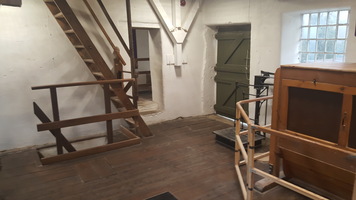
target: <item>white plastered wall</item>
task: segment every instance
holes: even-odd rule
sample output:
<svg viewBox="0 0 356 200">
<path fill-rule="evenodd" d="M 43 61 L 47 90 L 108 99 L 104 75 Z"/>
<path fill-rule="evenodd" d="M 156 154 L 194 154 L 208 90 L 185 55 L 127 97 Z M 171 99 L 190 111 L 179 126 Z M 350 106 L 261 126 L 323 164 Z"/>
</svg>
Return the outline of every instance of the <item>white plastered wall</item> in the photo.
<svg viewBox="0 0 356 200">
<path fill-rule="evenodd" d="M 261 70 L 270 71 L 274 71 L 281 63 L 290 63 L 297 62 L 289 55 L 291 51 L 295 52 L 297 47 L 298 27 L 297 16 L 302 12 L 313 10 L 322 10 L 340 8 L 351 8 L 349 37 L 348 41 L 347 50 L 346 61 L 351 62 L 355 62 L 355 57 L 354 55 L 356 43 L 356 39 L 354 35 L 356 18 L 356 1 L 352 0 L 334 1 L 336 0 L 278 0 L 250 1 L 222 0 L 224 1 L 205 0 L 204 8 L 203 12 L 206 25 L 214 26 L 225 25 L 233 25 L 245 23 L 251 23 L 251 71 L 250 75 L 251 83 L 253 83 L 253 76 L 259 74 Z"/>
<path fill-rule="evenodd" d="M 0 53 L 1 57 L 0 66 L 0 102 L 1 106 L 0 121 L 0 150 L 17 148 L 39 144 L 52 143 L 54 140 L 52 135 L 47 132 L 37 132 L 36 126 L 40 122 L 33 113 L 33 109 L 32 102 L 35 101 L 44 111 L 48 117 L 52 118 L 49 90 L 37 91 L 32 91 L 31 86 L 95 80 L 94 79 L 63 32 L 59 27 L 43 2 L 38 0 L 34 1 L 24 1 L 21 8 L 4 6 L 0 6 Z M 103 98 L 103 93 L 101 87 L 91 87 L 83 88 L 76 87 L 69 89 L 58 89 L 59 103 L 61 118 L 65 119 L 104 113 Z M 76 133 L 74 134 L 65 134 L 70 139 L 74 137 L 81 137 L 87 134 L 94 134 L 105 131 L 103 124 L 96 124 L 86 126 L 62 129 L 64 133 Z"/>
<path fill-rule="evenodd" d="M 292 38 L 282 28 L 292 24 L 284 17 L 305 10 L 313 10 L 330 8 L 351 7 L 350 36 L 348 41 L 346 61 L 356 62 L 354 54 L 356 50 L 356 37 L 352 36 L 355 29 L 356 9 L 356 2 L 352 0 L 267 0 L 261 1 L 229 0 L 204 0 L 187 36 L 183 49 L 183 57 L 188 63 L 180 67 L 167 66 L 167 55 L 173 55 L 173 45 L 163 27 L 149 32 L 149 44 L 152 76 L 154 91 L 153 98 L 160 104 L 162 112 L 143 117 L 148 124 L 181 117 L 214 113 L 213 107 L 215 99 L 214 67 L 216 63 L 216 41 L 214 37 L 217 26 L 251 23 L 251 84 L 254 75 L 259 74 L 260 70 L 273 71 L 282 63 L 289 63 L 288 57 L 280 53 L 287 51 L 289 45 L 285 42 Z M 38 133 L 35 125 L 39 122 L 33 113 L 32 101 L 36 101 L 50 117 L 49 92 L 31 91 L 30 87 L 37 85 L 62 83 L 94 80 L 89 71 L 57 24 L 45 5 L 41 0 L 23 1 L 23 6 L 19 8 L 0 6 L 0 56 L 0 103 L 1 107 L 0 120 L 0 150 L 50 143 L 54 141 L 53 136 L 47 132 Z M 87 116 L 104 112 L 101 88 L 75 88 L 71 91 L 59 90 L 61 113 L 61 118 Z M 79 16 L 81 21 L 100 51 L 105 55 L 104 59 L 108 64 L 112 63 L 112 51 L 107 41 L 103 37 L 82 3 L 76 0 L 69 0 L 70 4 Z M 147 2 L 142 0 L 131 0 L 132 16 L 132 22 L 143 27 L 160 26 L 157 18 Z M 128 34 L 127 30 L 125 1 L 102 0 L 127 43 Z M 99 124 L 83 126 L 63 130 L 71 137 L 104 131 L 104 124 Z M 128 57 L 107 22 L 95 0 L 89 0 L 103 22 L 110 36 L 119 47 L 125 59 L 129 64 Z M 171 0 L 161 0 L 161 1 L 170 16 Z M 183 17 L 188 7 L 183 9 Z M 127 64 L 126 69 L 131 68 Z"/>
<path fill-rule="evenodd" d="M 261 70 L 273 72 L 282 64 L 289 64 L 298 62 L 297 52 L 299 36 L 300 14 L 303 12 L 313 10 L 322 10 L 344 8 L 351 8 L 349 36 L 347 43 L 347 47 L 346 62 L 355 62 L 356 58 L 355 54 L 356 50 L 356 37 L 354 36 L 356 19 L 356 1 L 352 0 L 334 1 L 336 0 L 269 0 L 259 1 L 225 0 L 221 1 L 209 0 L 205 0 L 203 9 L 204 23 L 208 26 L 214 26 L 212 27 L 235 25 L 251 23 L 251 44 L 250 77 L 250 83 L 253 84 L 255 74 L 259 75 Z M 249 107 L 250 113 L 254 113 L 254 104 Z M 205 58 L 208 59 L 209 55 Z"/>
</svg>

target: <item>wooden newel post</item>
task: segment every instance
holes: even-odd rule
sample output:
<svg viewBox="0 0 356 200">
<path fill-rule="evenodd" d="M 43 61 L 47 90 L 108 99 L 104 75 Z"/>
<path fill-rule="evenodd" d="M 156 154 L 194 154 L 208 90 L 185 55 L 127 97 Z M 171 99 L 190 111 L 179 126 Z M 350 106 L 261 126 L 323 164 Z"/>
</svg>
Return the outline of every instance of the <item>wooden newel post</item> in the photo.
<svg viewBox="0 0 356 200">
<path fill-rule="evenodd" d="M 59 113 L 58 101 L 57 96 L 57 92 L 56 88 L 50 88 L 51 101 L 52 107 L 53 117 L 53 121 L 58 121 L 60 120 Z M 63 145 L 61 137 L 57 134 L 55 134 L 57 150 L 57 154 L 63 154 Z M 62 131 L 59 129 L 55 129 L 56 133 L 60 133 Z"/>
<path fill-rule="evenodd" d="M 106 114 L 111 113 L 111 106 L 110 95 L 109 84 L 105 84 L 103 85 L 104 89 L 104 96 L 105 108 L 105 112 Z M 113 143 L 113 129 L 112 120 L 107 120 L 106 122 L 107 134 L 107 138 L 108 144 Z"/>
</svg>

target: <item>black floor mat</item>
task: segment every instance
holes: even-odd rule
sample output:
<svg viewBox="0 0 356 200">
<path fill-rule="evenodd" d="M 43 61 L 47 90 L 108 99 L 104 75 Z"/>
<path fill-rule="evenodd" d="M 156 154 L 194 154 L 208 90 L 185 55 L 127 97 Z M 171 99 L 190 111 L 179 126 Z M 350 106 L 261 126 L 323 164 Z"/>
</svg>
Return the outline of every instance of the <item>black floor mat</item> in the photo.
<svg viewBox="0 0 356 200">
<path fill-rule="evenodd" d="M 146 199 L 147 200 L 178 200 L 176 197 L 169 192 L 165 192 L 165 193 L 160 194 L 150 198 Z"/>
</svg>

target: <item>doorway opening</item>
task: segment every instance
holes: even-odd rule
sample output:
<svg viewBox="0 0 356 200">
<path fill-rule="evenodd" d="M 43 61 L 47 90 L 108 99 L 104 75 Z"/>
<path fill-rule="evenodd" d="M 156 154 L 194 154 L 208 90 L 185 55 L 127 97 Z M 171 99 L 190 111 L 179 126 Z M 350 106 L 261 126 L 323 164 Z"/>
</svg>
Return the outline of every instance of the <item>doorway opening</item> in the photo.
<svg viewBox="0 0 356 200">
<path fill-rule="evenodd" d="M 149 114 L 157 112 L 160 110 L 159 102 L 161 101 L 159 97 L 160 97 L 161 90 L 159 84 L 157 84 L 161 78 L 160 73 L 155 73 L 160 71 L 160 65 L 157 65 L 158 58 L 155 51 L 151 52 L 153 49 L 160 48 L 155 45 L 155 41 L 159 36 L 159 29 L 139 28 L 133 28 L 133 41 L 134 53 L 136 64 L 137 81 L 138 95 L 138 108 L 141 114 Z"/>
</svg>

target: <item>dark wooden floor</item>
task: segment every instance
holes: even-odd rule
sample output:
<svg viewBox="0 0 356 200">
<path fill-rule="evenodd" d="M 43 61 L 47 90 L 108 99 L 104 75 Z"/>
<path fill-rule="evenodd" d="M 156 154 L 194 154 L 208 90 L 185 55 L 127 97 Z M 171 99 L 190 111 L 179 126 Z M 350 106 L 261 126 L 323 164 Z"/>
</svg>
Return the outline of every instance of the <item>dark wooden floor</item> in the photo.
<svg viewBox="0 0 356 200">
<path fill-rule="evenodd" d="M 28 149 L 16 152 L 7 152 L 0 154 L 0 200 L 23 199 L 39 200 L 74 199 L 96 200 L 101 199 L 130 200 L 142 200 L 166 192 L 170 192 L 180 200 L 212 200 L 219 199 L 223 200 L 242 199 L 241 193 L 233 165 L 234 152 L 216 143 L 212 131 L 229 127 L 229 125 L 216 120 L 212 117 L 202 116 L 174 120 L 150 126 L 154 136 L 149 138 L 144 138 L 142 144 L 109 152 L 45 166 L 41 165 L 35 149 Z M 278 187 L 264 194 L 256 194 L 256 199 L 306 199 L 283 188 Z"/>
</svg>

